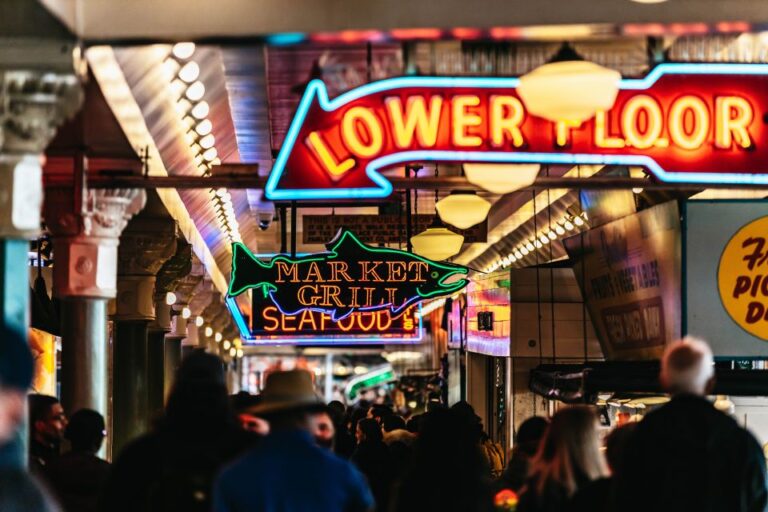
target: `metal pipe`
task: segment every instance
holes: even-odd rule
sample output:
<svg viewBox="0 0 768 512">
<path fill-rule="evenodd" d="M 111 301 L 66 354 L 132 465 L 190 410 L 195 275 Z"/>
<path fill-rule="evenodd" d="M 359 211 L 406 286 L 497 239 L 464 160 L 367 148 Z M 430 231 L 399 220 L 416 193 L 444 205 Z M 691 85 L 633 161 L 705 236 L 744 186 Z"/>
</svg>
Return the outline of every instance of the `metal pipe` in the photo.
<svg viewBox="0 0 768 512">
<path fill-rule="evenodd" d="M 291 204 L 291 257 L 296 258 L 297 238 L 296 240 L 297 220 L 297 210 L 296 201 L 292 201 Z"/>
<path fill-rule="evenodd" d="M 97 174 L 89 178 L 88 185 L 91 189 L 136 188 L 154 189 L 165 188 L 188 189 L 206 188 L 263 189 L 266 182 L 266 177 L 237 175 L 225 175 L 205 177 L 185 176 L 114 176 Z M 723 183 L 665 183 L 644 179 L 601 176 L 586 178 L 538 177 L 533 185 L 520 190 L 556 188 L 599 189 L 621 189 L 642 188 L 646 190 L 662 190 L 699 191 L 705 189 L 768 189 L 768 183 L 743 184 Z M 482 190 L 466 181 L 462 176 L 423 177 L 418 178 L 396 177 L 387 177 L 395 190 L 424 190 L 447 189 Z M 70 179 L 46 178 L 45 188 L 72 188 L 74 182 Z"/>
</svg>

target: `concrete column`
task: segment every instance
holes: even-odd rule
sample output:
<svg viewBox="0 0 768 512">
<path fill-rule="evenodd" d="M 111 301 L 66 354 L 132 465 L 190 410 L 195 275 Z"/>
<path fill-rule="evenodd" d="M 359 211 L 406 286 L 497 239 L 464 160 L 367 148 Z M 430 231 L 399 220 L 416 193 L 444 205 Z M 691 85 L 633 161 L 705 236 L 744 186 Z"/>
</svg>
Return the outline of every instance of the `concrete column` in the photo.
<svg viewBox="0 0 768 512">
<path fill-rule="evenodd" d="M 192 270 L 192 254 L 191 245 L 180 237 L 176 242 L 176 250 L 174 255 L 163 264 L 158 273 L 155 288 L 155 308 L 156 314 L 154 322 L 150 324 L 149 335 L 149 398 L 150 416 L 155 417 L 161 415 L 164 407 L 166 391 L 166 366 L 165 361 L 167 337 L 171 332 L 173 327 L 173 318 L 181 312 L 173 309 L 178 301 L 177 289 L 182 281 Z M 173 294 L 173 304 L 168 304 L 167 298 L 169 294 Z"/>
<path fill-rule="evenodd" d="M 41 226 L 40 216 L 43 196 L 42 174 L 43 152 L 59 125 L 79 108 L 81 101 L 80 81 L 74 72 L 72 48 L 66 43 L 51 39 L 50 44 L 39 40 L 23 42 L 19 39 L 7 41 L 5 35 L 0 38 L 0 323 L 26 337 L 29 324 L 29 291 L 27 262 L 28 240 L 38 234 Z M 26 428 L 21 428 L 16 441 L 0 448 L 0 467 L 19 467 L 26 464 Z"/>
<path fill-rule="evenodd" d="M 176 224 L 170 217 L 159 214 L 154 204 L 132 219 L 122 234 L 119 256 L 116 309 L 113 319 L 115 323 L 115 335 L 113 353 L 113 382 L 114 390 L 112 423 L 114 432 L 112 453 L 118 456 L 121 449 L 131 440 L 149 429 L 152 411 L 150 393 L 153 384 L 151 375 L 150 358 L 153 353 L 149 338 L 150 326 L 156 318 L 155 303 L 156 277 L 163 264 L 176 253 Z"/>
<path fill-rule="evenodd" d="M 62 300 L 62 404 L 69 415 L 82 407 L 96 410 L 108 418 L 109 383 L 108 379 L 109 353 L 107 334 L 107 301 L 117 295 L 117 266 L 119 237 L 131 217 L 143 208 L 146 198 L 144 191 L 135 189 L 117 190 L 93 190 L 53 189 L 48 192 L 44 208 L 46 223 L 52 237 L 56 259 L 53 271 L 53 294 Z"/>
</svg>

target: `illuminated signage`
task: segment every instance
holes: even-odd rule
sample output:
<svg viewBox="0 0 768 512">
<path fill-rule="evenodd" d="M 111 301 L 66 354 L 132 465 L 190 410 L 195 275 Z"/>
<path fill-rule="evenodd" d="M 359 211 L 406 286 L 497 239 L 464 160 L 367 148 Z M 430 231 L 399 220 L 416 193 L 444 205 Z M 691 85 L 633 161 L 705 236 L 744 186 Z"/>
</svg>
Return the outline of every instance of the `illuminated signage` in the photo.
<svg viewBox="0 0 768 512">
<path fill-rule="evenodd" d="M 482 77 L 400 77 L 367 84 L 329 100 L 325 85 L 317 79 L 309 83 L 264 190 L 271 200 L 387 197 L 392 191 L 392 185 L 379 171 L 408 162 L 437 161 L 511 163 L 535 162 L 557 164 L 608 164 L 644 166 L 660 180 L 705 183 L 768 183 L 768 145 L 762 144 L 766 136 L 764 117 L 768 112 L 768 64 L 660 64 L 643 79 L 623 79 L 614 107 L 579 125 L 550 122 L 527 113 L 517 93 L 518 78 Z"/>
<path fill-rule="evenodd" d="M 251 332 L 254 337 L 262 340 L 326 336 L 353 340 L 360 336 L 380 336 L 385 343 L 390 337 L 394 341 L 418 340 L 420 321 L 415 316 L 415 308 L 410 308 L 395 318 L 386 310 L 358 312 L 351 314 L 345 318 L 335 321 L 328 314 L 307 309 L 295 315 L 285 315 L 269 301 L 256 301 L 253 307 Z"/>
<path fill-rule="evenodd" d="M 424 300 L 449 295 L 466 286 L 467 268 L 457 265 L 433 261 L 405 251 L 367 246 L 358 240 L 350 231 L 342 230 L 328 246 L 328 252 L 307 255 L 294 258 L 284 255 L 275 256 L 267 263 L 256 258 L 241 242 L 233 245 L 232 273 L 229 290 L 230 297 L 234 297 L 249 289 L 254 289 L 254 300 L 270 300 L 283 315 L 292 316 L 306 310 L 328 314 L 333 321 L 340 321 L 355 313 L 387 310 L 393 318 L 397 318 L 413 306 Z"/>
<path fill-rule="evenodd" d="M 728 242 L 720 258 L 717 278 L 721 302 L 730 317 L 743 329 L 758 338 L 768 341 L 768 278 L 765 273 L 768 263 L 768 245 L 766 237 L 768 233 L 768 217 L 762 217 L 751 222 L 741 228 Z"/>
</svg>

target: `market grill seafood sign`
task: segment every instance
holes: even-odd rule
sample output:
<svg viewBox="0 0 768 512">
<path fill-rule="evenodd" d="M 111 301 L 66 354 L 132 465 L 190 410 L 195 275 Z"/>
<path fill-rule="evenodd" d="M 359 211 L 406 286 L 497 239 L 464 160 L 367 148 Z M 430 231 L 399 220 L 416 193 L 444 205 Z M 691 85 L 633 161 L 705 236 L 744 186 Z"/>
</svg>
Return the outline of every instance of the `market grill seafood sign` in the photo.
<svg viewBox="0 0 768 512">
<path fill-rule="evenodd" d="M 253 300 L 271 300 L 284 315 L 294 315 L 306 309 L 329 314 L 335 322 L 355 312 L 388 310 L 392 318 L 396 318 L 412 306 L 424 300 L 449 295 L 465 287 L 468 270 L 462 266 L 430 260 L 408 252 L 386 248 L 372 247 L 362 243 L 349 230 L 340 230 L 336 238 L 329 244 L 327 252 L 293 258 L 281 254 L 265 263 L 258 259 L 241 243 L 233 243 L 233 259 L 229 295 L 234 297 L 249 289 L 257 290 Z"/>
</svg>

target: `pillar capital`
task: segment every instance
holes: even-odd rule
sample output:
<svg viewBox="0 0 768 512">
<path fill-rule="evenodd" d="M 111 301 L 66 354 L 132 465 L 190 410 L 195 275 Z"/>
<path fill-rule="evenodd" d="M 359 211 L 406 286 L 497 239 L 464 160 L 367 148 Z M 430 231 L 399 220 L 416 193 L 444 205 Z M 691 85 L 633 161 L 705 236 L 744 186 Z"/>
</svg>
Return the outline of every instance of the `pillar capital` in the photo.
<svg viewBox="0 0 768 512">
<path fill-rule="evenodd" d="M 116 309 L 115 318 L 119 320 L 153 320 L 155 316 L 154 302 L 156 277 L 165 262 L 175 254 L 177 242 L 176 223 L 169 216 L 142 215 L 132 218 L 120 239 L 117 274 L 118 276 Z"/>
<path fill-rule="evenodd" d="M 54 295 L 61 297 L 77 297 L 114 298 L 117 292 L 116 278 L 117 272 L 119 237 L 130 219 L 143 208 L 146 201 L 145 191 L 137 189 L 87 190 L 81 207 L 77 208 L 72 189 L 52 189 L 47 195 L 44 207 L 46 225 L 52 236 L 57 262 L 54 268 Z"/>
<path fill-rule="evenodd" d="M 42 153 L 62 122 L 76 112 L 82 101 L 82 92 L 78 78 L 73 73 L 47 73 L 43 71 L 4 69 L 0 60 L 0 238 L 13 238 L 22 239 L 35 237 L 40 229 L 40 212 L 42 204 Z"/>
</svg>

